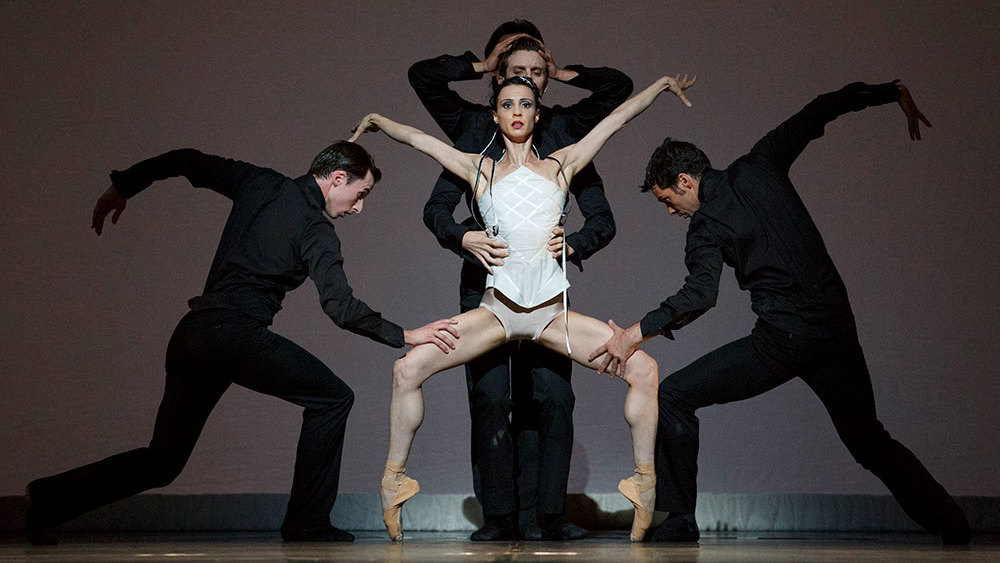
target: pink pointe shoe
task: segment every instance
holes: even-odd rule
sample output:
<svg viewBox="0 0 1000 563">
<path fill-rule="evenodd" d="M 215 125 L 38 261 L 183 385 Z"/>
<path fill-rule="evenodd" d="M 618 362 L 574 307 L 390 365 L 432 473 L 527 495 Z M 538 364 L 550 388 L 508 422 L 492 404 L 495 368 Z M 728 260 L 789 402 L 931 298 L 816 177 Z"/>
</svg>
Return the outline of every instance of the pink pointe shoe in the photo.
<svg viewBox="0 0 1000 563">
<path fill-rule="evenodd" d="M 644 464 L 637 464 L 635 470 L 636 475 L 620 481 L 618 489 L 633 505 L 635 510 L 632 528 L 630 534 L 630 540 L 634 542 L 641 542 L 651 523 L 655 501 L 655 490 L 656 481 L 654 466 L 651 462 Z M 641 495 L 653 489 L 654 493 L 647 506 L 643 501 Z M 642 482 L 637 479 L 637 475 L 652 476 L 649 480 Z"/>
<path fill-rule="evenodd" d="M 404 475 L 401 481 L 396 482 L 396 474 L 405 474 L 405 467 L 400 465 L 387 462 L 386 469 L 381 485 L 383 490 L 395 492 L 394 496 L 387 506 L 383 508 L 383 522 L 392 541 L 400 541 L 404 538 L 401 526 L 401 508 L 404 502 L 416 494 L 420 489 L 418 482 Z"/>
</svg>

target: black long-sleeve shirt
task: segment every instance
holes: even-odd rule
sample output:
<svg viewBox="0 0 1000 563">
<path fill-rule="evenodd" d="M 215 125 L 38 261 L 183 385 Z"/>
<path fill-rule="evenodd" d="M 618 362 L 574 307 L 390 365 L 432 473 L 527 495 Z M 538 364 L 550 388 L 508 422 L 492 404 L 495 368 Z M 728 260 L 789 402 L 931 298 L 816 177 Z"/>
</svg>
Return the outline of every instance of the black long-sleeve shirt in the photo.
<svg viewBox="0 0 1000 563">
<path fill-rule="evenodd" d="M 460 56 L 445 55 L 416 63 L 409 69 L 409 80 L 422 103 L 455 146 L 464 152 L 482 152 L 498 159 L 503 148 L 502 140 L 495 136 L 496 129 L 490 108 L 485 105 L 468 102 L 448 86 L 453 81 L 480 79 L 482 75 L 474 70 L 472 64 L 478 60 L 470 51 Z M 565 67 L 578 73 L 568 84 L 591 91 L 591 95 L 570 106 L 541 107 L 541 114 L 533 139 L 537 150 L 542 157 L 579 140 L 631 94 L 633 87 L 632 81 L 620 71 L 608 68 L 589 68 L 574 65 Z M 569 260 L 582 269 L 582 260 L 608 245 L 615 234 L 614 218 L 604 192 L 603 183 L 594 166 L 590 164 L 575 176 L 569 187 L 585 220 L 580 230 L 566 235 L 565 242 L 575 250 Z M 424 221 L 443 247 L 453 251 L 478 265 L 476 260 L 463 252 L 462 239 L 465 233 L 476 228 L 472 222 L 458 223 L 452 216 L 464 193 L 467 201 L 473 196 L 465 181 L 446 171 L 440 176 L 424 209 Z"/>
<path fill-rule="evenodd" d="M 761 320 L 790 333 L 808 337 L 825 337 L 835 335 L 850 327 L 854 321 L 846 289 L 819 232 L 788 176 L 789 168 L 809 142 L 822 136 L 826 124 L 843 114 L 897 101 L 900 93 L 895 83 L 876 85 L 853 83 L 837 91 L 819 96 L 756 143 L 751 150 L 724 170 L 709 170 L 702 176 L 699 187 L 700 208 L 691 216 L 685 247 L 685 262 L 689 272 L 681 289 L 640 321 L 642 336 L 660 333 L 671 338 L 671 331 L 686 325 L 715 305 L 723 263 L 733 267 L 740 288 L 750 292 L 753 311 Z"/>
<path fill-rule="evenodd" d="M 238 310 L 268 325 L 279 310 L 285 294 L 301 285 L 308 276 L 312 278 L 318 290 L 322 308 L 337 326 L 393 347 L 403 347 L 403 328 L 387 320 L 354 296 L 343 269 L 344 260 L 334 226 L 324 214 L 324 196 L 311 174 L 293 180 L 273 170 L 234 160 L 205 154 L 193 149 L 179 149 L 142 161 L 124 171 L 114 171 L 111 175 L 112 184 L 122 197 L 131 198 L 157 180 L 183 175 L 195 187 L 208 188 L 232 200 L 233 206 L 225 225 L 202 295 L 191 299 L 188 303 L 193 310 L 220 308 Z"/>
</svg>

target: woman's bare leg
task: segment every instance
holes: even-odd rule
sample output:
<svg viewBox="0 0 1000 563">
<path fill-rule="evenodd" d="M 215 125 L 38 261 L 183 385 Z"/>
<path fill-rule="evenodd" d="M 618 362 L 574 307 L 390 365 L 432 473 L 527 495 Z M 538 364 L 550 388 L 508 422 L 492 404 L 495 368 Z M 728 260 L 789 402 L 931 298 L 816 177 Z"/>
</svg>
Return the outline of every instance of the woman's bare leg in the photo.
<svg viewBox="0 0 1000 563">
<path fill-rule="evenodd" d="M 624 379 L 629 385 L 625 400 L 624 415 L 630 429 L 632 439 L 635 474 L 619 484 L 619 489 L 636 507 L 631 536 L 632 541 L 640 541 L 651 522 L 655 498 L 654 446 L 658 412 L 657 398 L 658 380 L 658 367 L 655 360 L 640 350 L 631 356 L 627 362 Z M 593 318 L 570 311 L 568 317 L 570 344 L 573 351 L 569 355 L 575 362 L 595 370 L 600 366 L 601 357 L 590 363 L 587 356 L 614 335 L 609 325 Z M 561 314 L 547 326 L 540 338 L 540 342 L 549 349 L 566 354 L 565 325 Z"/>
<path fill-rule="evenodd" d="M 420 489 L 416 481 L 405 476 L 405 466 L 413 439 L 423 420 L 424 411 L 422 385 L 433 374 L 467 362 L 505 342 L 505 331 L 495 316 L 486 309 L 478 308 L 455 317 L 459 336 L 455 341 L 456 348 L 445 354 L 434 344 L 425 344 L 412 348 L 405 356 L 394 363 L 392 398 L 390 409 L 390 435 L 388 456 L 382 480 L 382 497 L 383 519 L 392 540 L 402 540 L 401 522 L 399 513 L 401 505 Z"/>
</svg>

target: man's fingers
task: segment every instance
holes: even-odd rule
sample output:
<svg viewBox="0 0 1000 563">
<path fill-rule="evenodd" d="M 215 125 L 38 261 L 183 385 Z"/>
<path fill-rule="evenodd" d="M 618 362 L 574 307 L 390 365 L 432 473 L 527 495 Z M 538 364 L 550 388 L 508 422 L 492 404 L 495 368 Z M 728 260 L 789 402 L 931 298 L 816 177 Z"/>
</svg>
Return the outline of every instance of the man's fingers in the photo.
<svg viewBox="0 0 1000 563">
<path fill-rule="evenodd" d="M 448 333 L 455 337 L 456 339 L 460 338 L 460 334 L 454 324 L 446 324 L 438 328 L 439 331 L 443 331 Z"/>
<path fill-rule="evenodd" d="M 598 369 L 598 373 L 608 373 L 608 368 L 611 363 L 613 359 L 610 355 L 606 355 L 605 359 L 601 363 Z"/>
<path fill-rule="evenodd" d="M 606 353 L 607 349 L 607 344 L 601 346 L 595 350 L 589 355 L 588 360 L 589 362 L 593 362 L 596 358 Z"/>
<path fill-rule="evenodd" d="M 438 341 L 443 343 L 453 351 L 456 347 L 453 340 L 445 335 L 448 333 L 443 333 L 439 331 L 435 333 Z"/>
<path fill-rule="evenodd" d="M 483 266 L 488 272 L 488 273 L 493 274 L 492 269 L 486 257 L 479 253 L 475 253 L 476 258 L 480 261 Z"/>
</svg>

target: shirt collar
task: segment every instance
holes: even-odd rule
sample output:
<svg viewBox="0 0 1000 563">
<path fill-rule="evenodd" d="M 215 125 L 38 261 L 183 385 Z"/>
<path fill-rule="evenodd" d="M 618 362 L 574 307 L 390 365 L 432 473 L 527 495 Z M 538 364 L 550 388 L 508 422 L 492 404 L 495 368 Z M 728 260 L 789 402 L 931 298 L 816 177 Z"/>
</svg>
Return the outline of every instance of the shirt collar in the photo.
<svg viewBox="0 0 1000 563">
<path fill-rule="evenodd" d="M 703 204 L 712 200 L 718 195 L 720 188 L 725 181 L 725 175 L 722 171 L 714 169 L 708 169 L 703 175 L 699 184 L 699 188 L 698 193 L 699 201 Z"/>
<path fill-rule="evenodd" d="M 321 210 L 325 210 L 325 199 L 321 190 L 312 174 L 307 174 L 293 180 L 306 197 L 307 201 L 312 205 Z"/>
</svg>

